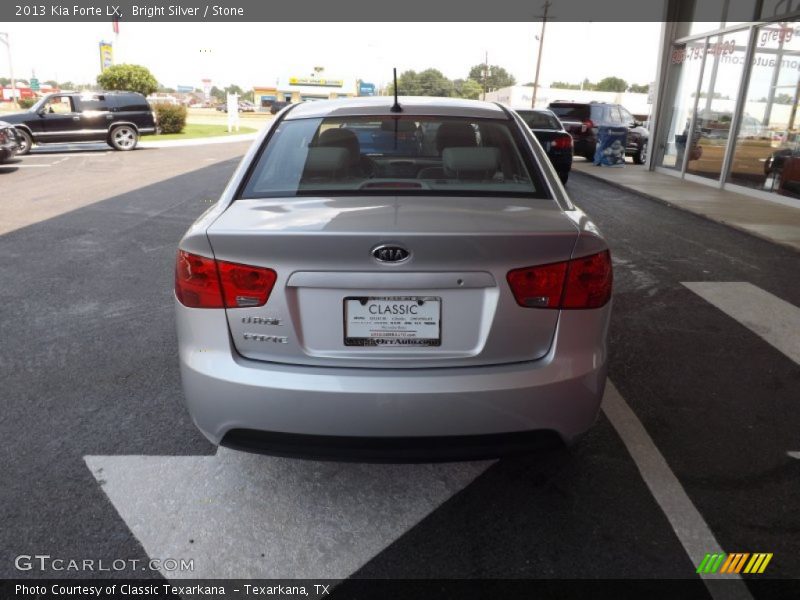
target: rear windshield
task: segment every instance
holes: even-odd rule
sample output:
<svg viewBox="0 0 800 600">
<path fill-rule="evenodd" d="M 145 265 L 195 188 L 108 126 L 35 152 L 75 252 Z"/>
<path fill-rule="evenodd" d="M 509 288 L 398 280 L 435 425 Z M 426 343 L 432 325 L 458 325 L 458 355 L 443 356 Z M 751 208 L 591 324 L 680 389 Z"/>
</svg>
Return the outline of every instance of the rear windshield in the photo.
<svg viewBox="0 0 800 600">
<path fill-rule="evenodd" d="M 561 130 L 562 127 L 560 121 L 552 114 L 548 112 L 534 111 L 517 111 L 520 116 L 531 129 L 557 130 Z"/>
<path fill-rule="evenodd" d="M 397 195 L 507 195 L 541 198 L 548 197 L 520 132 L 511 120 L 475 119 L 440 117 L 401 117 L 310 118 L 282 121 L 272 134 L 248 177 L 241 197 L 250 198 L 335 195 L 385 194 Z"/>
<path fill-rule="evenodd" d="M 552 104 L 548 107 L 562 120 L 576 120 L 581 121 L 589 118 L 590 114 L 589 105 L 573 104 Z"/>
</svg>

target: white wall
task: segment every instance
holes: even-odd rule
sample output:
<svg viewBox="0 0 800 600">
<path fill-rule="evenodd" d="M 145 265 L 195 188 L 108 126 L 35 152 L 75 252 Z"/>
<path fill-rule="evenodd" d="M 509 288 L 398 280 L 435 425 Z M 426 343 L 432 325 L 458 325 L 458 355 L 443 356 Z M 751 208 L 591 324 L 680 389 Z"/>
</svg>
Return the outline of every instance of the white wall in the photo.
<svg viewBox="0 0 800 600">
<path fill-rule="evenodd" d="M 648 93 L 630 93 L 602 92 L 583 90 L 572 90 L 544 87 L 540 87 L 537 95 L 536 108 L 546 108 L 550 102 L 561 100 L 577 102 L 584 102 L 595 101 L 621 104 L 632 113 L 640 115 L 648 115 L 652 105 L 648 103 Z M 530 107 L 532 98 L 533 87 L 528 86 L 513 86 L 486 93 L 486 101 L 498 102 L 516 108 Z"/>
</svg>

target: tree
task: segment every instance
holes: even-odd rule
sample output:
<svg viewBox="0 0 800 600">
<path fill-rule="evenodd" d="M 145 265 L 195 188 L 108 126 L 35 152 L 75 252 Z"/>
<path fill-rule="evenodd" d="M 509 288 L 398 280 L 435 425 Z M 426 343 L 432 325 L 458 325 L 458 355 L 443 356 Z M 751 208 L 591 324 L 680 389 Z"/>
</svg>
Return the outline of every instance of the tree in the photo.
<svg viewBox="0 0 800 600">
<path fill-rule="evenodd" d="M 158 83 L 156 79 L 147 68 L 139 65 L 128 64 L 112 65 L 104 70 L 101 74 L 97 76 L 97 82 L 103 89 L 110 90 L 123 90 L 137 92 L 147 96 L 155 92 L 158 88 Z"/>
<path fill-rule="evenodd" d="M 626 81 L 617 77 L 606 77 L 598 82 L 596 86 L 596 91 L 625 92 L 629 86 Z"/>
<path fill-rule="evenodd" d="M 58 82 L 54 80 L 47 80 L 42 83 L 46 86 L 52 87 L 54 88 L 58 88 L 59 86 Z"/>
<path fill-rule="evenodd" d="M 458 79 L 453 82 L 455 94 L 458 97 L 468 99 L 480 99 L 483 90 L 481 84 L 472 79 L 465 79 L 467 80 Z"/>
<path fill-rule="evenodd" d="M 243 96 L 244 92 L 241 87 L 238 86 L 238 85 L 232 84 L 227 87 L 224 90 L 226 94 L 236 94 L 240 97 Z"/>
<path fill-rule="evenodd" d="M 11 81 L 10 78 L 2 77 L 0 77 L 0 86 L 6 86 L 10 85 Z"/>
<path fill-rule="evenodd" d="M 454 83 L 446 77 L 440 71 L 431 68 L 418 73 L 412 70 L 403 72 L 398 78 L 398 92 L 400 95 L 413 96 L 440 96 L 448 97 L 453 95 L 454 91 Z M 388 87 L 388 94 L 394 94 L 394 87 L 392 83 Z"/>
<path fill-rule="evenodd" d="M 216 86 L 212 86 L 209 93 L 212 98 L 219 102 L 224 102 L 226 99 L 225 91 L 221 89 Z"/>
<path fill-rule="evenodd" d="M 631 84 L 627 91 L 634 93 L 648 93 L 650 88 L 649 84 Z"/>
<path fill-rule="evenodd" d="M 496 65 L 489 65 L 490 72 L 486 79 L 486 86 L 487 90 L 498 89 L 515 85 L 516 79 L 503 68 Z M 485 62 L 472 67 L 469 72 L 468 78 L 476 81 L 483 87 L 484 82 Z"/>
</svg>

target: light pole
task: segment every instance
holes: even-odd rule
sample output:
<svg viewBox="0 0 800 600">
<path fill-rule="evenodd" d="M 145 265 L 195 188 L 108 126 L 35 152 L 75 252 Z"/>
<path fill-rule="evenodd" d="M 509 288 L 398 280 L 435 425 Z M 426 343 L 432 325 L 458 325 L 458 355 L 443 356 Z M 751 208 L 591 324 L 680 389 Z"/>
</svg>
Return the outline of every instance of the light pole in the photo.
<svg viewBox="0 0 800 600">
<path fill-rule="evenodd" d="M 544 40 L 545 30 L 548 14 L 549 7 L 551 6 L 551 2 L 547 0 L 544 5 L 544 13 L 542 17 L 542 29 L 541 34 L 539 37 L 539 49 L 537 59 L 536 70 L 532 97 L 531 108 L 535 108 L 539 78 L 541 60 Z"/>
<path fill-rule="evenodd" d="M 13 72 L 9 34 L 6 32 L 0 32 L 0 40 L 7 46 L 8 59 L 12 91 L 11 89 L 12 100 L 13 107 L 18 109 L 18 105 L 16 97 L 16 84 Z"/>
</svg>

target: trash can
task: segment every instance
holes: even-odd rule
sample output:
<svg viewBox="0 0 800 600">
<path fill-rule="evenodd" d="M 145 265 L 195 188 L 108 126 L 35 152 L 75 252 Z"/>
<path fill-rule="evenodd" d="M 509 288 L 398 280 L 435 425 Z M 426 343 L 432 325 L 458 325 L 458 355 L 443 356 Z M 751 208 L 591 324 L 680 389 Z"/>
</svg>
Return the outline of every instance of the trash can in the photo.
<svg viewBox="0 0 800 600">
<path fill-rule="evenodd" d="M 594 165 L 605 166 L 622 167 L 625 163 L 625 152 L 628 129 L 623 127 L 601 126 L 598 129 L 596 150 L 593 161 Z"/>
</svg>

